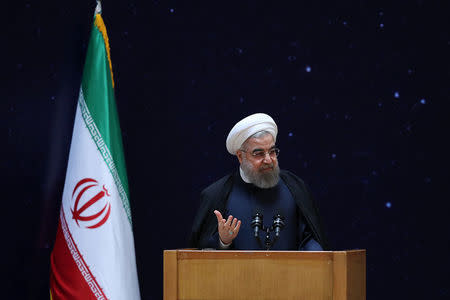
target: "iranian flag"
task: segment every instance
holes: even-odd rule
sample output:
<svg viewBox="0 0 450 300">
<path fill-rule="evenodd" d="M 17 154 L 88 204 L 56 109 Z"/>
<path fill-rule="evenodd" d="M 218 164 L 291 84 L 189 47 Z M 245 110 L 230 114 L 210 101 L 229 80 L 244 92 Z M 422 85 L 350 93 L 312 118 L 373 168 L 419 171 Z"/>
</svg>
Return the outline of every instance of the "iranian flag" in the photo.
<svg viewBox="0 0 450 300">
<path fill-rule="evenodd" d="M 50 291 L 51 299 L 140 299 L 138 283 L 129 199 L 128 183 L 123 152 L 121 134 L 114 96 L 114 85 L 107 32 L 101 16 L 101 8 L 99 3 L 96 10 L 85 63 L 77 107 L 57 232 L 56 239 L 51 256 Z"/>
</svg>

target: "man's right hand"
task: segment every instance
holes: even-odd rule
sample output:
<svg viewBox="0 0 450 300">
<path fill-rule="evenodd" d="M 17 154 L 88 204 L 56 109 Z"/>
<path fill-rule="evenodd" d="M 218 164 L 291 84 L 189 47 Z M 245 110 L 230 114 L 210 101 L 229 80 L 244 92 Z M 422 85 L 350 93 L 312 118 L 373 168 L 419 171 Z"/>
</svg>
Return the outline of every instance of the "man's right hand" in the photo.
<svg viewBox="0 0 450 300">
<path fill-rule="evenodd" d="M 223 218 L 221 213 L 217 210 L 214 210 L 214 214 L 216 215 L 218 223 L 218 229 L 220 240 L 221 240 L 223 244 L 228 245 L 232 242 L 237 235 L 239 231 L 241 223 L 241 221 L 236 218 L 235 218 L 231 215 L 226 219 Z"/>
</svg>

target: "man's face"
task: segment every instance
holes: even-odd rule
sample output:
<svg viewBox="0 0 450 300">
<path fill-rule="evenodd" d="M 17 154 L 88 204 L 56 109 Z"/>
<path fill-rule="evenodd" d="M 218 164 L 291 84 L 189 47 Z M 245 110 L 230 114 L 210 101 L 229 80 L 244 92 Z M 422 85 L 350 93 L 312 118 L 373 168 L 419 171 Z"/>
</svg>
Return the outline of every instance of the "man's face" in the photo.
<svg viewBox="0 0 450 300">
<path fill-rule="evenodd" d="M 277 156 L 271 157 L 267 152 L 276 147 L 275 145 L 273 137 L 270 133 L 263 136 L 258 138 L 251 138 L 246 142 L 246 146 L 245 148 L 246 152 L 238 151 L 237 154 L 240 163 L 242 164 L 243 156 L 247 159 L 255 171 L 262 174 L 269 171 L 274 169 L 274 167 L 278 165 Z M 265 158 L 260 158 L 252 155 L 260 151 L 266 152 Z"/>
<path fill-rule="evenodd" d="M 244 151 L 237 151 L 237 156 L 245 175 L 250 179 L 252 183 L 261 188 L 269 188 L 275 186 L 278 182 L 279 167 L 276 155 L 270 155 L 269 151 L 275 148 L 274 140 L 272 134 L 267 134 L 258 138 L 249 138 L 244 145 Z M 264 156 L 254 155 L 263 152 Z"/>
</svg>

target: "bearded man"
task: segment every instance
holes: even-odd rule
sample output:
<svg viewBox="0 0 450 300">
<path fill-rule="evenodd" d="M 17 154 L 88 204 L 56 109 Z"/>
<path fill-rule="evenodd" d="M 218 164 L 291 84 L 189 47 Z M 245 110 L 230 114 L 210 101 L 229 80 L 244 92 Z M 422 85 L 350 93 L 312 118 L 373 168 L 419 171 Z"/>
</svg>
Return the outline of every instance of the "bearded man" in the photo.
<svg viewBox="0 0 450 300">
<path fill-rule="evenodd" d="M 249 116 L 238 122 L 230 131 L 226 141 L 226 146 L 229 153 L 236 156 L 240 164 L 239 170 L 220 179 L 202 191 L 201 196 L 201 206 L 195 218 L 190 238 L 190 247 L 205 248 L 247 250 L 261 250 L 265 249 L 280 250 L 294 250 L 315 251 L 328 250 L 328 245 L 321 224 L 317 207 L 308 188 L 300 178 L 288 171 L 279 169 L 278 156 L 280 151 L 275 144 L 278 131 L 276 123 L 268 114 L 258 113 Z"/>
</svg>

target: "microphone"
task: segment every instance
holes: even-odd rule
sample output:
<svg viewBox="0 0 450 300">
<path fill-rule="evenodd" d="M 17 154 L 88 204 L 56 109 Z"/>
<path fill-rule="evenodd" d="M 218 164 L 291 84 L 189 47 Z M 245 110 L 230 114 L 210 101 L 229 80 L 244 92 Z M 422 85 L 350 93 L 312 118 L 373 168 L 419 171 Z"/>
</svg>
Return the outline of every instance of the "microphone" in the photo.
<svg viewBox="0 0 450 300">
<path fill-rule="evenodd" d="M 282 229 L 285 227 L 285 221 L 284 223 L 285 218 L 279 213 L 277 213 L 273 218 L 273 226 L 275 233 L 276 238 L 278 238 Z"/>
<path fill-rule="evenodd" d="M 261 213 L 257 212 L 256 211 L 252 217 L 251 227 L 254 229 L 254 236 L 255 238 L 259 238 L 259 230 L 263 228 L 263 216 Z"/>
</svg>

